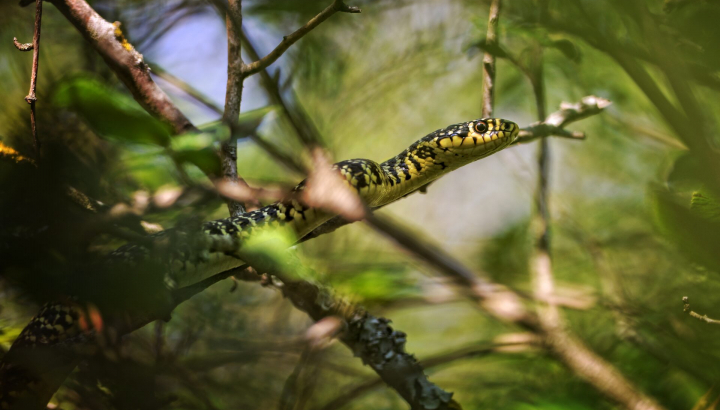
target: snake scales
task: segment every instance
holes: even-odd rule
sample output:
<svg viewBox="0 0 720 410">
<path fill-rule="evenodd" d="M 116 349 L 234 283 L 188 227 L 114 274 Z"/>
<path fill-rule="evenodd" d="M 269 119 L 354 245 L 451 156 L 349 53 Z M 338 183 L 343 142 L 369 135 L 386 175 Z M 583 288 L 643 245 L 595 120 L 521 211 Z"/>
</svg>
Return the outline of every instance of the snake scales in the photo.
<svg viewBox="0 0 720 410">
<path fill-rule="evenodd" d="M 401 198 L 455 169 L 499 151 L 511 144 L 517 137 L 519 129 L 515 123 L 501 119 L 488 118 L 450 125 L 429 134 L 414 143 L 398 155 L 380 164 L 366 159 L 355 159 L 338 162 L 334 167 L 370 208 L 379 207 Z M 82 318 L 75 308 L 68 303 L 48 303 L 22 331 L 0 364 L 0 409 L 18 408 L 19 403 L 35 403 L 44 406 L 74 364 L 47 369 L 36 363 L 32 365 L 11 358 L 24 357 L 36 350 L 71 343 L 83 332 L 79 322 Z M 200 243 L 206 256 L 192 263 L 183 263 L 182 273 L 187 277 L 198 279 L 193 273 L 205 276 L 241 265 L 242 260 L 226 255 L 231 253 L 228 249 L 239 248 L 244 240 L 267 228 L 281 226 L 291 228 L 299 239 L 335 215 L 328 212 L 303 205 L 295 199 L 289 199 L 234 217 L 203 223 Z M 108 263 L 141 261 L 148 258 L 150 251 L 146 245 L 128 244 L 111 253 L 107 259 Z M 169 236 L 169 230 L 150 237 L 154 241 Z M 61 374 L 53 379 L 42 372 L 54 372 Z M 295 189 L 304 190 L 304 181 Z M 12 355 L 15 351 L 25 353 Z"/>
</svg>

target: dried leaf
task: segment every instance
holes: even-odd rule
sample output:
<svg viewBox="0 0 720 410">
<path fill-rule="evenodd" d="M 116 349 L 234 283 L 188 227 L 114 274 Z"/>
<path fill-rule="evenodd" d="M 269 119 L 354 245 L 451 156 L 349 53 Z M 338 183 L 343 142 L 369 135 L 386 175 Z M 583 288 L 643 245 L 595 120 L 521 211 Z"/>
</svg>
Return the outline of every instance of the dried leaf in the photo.
<svg viewBox="0 0 720 410">
<path fill-rule="evenodd" d="M 310 326 L 306 332 L 305 337 L 311 349 L 315 349 L 316 350 L 325 348 L 331 344 L 334 339 L 342 329 L 343 325 L 343 321 L 338 317 L 334 316 L 330 316 L 322 319 L 311 326 Z"/>
<path fill-rule="evenodd" d="M 309 206 L 320 208 L 340 215 L 346 219 L 352 221 L 356 221 L 365 218 L 365 209 L 361 199 L 348 185 L 347 181 L 342 178 L 338 172 L 332 169 L 332 165 L 324 152 L 320 148 L 315 148 L 312 154 L 314 168 L 306 182 L 305 188 L 302 193 L 302 201 Z"/>
<path fill-rule="evenodd" d="M 215 184 L 217 190 L 220 195 L 238 202 L 249 203 L 258 203 L 259 200 L 278 201 L 287 197 L 287 192 L 277 189 L 252 188 L 246 184 L 233 182 L 226 180 L 218 180 Z"/>
</svg>

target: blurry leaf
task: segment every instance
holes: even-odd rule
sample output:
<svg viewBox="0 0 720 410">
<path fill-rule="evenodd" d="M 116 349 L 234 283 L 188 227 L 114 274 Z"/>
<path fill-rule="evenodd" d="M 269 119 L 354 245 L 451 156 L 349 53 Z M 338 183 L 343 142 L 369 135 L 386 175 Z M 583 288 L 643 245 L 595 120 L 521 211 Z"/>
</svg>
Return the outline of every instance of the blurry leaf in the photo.
<svg viewBox="0 0 720 410">
<path fill-rule="evenodd" d="M 182 150 L 173 152 L 173 157 L 178 161 L 182 163 L 189 163 L 195 165 L 207 175 L 221 175 L 221 163 L 217 151 L 212 147 L 205 147 L 207 148 Z"/>
<path fill-rule="evenodd" d="M 484 38 L 472 44 L 468 51 L 470 53 L 477 49 L 479 49 L 492 55 L 498 58 L 507 58 L 508 56 L 507 52 L 503 48 L 497 44 L 488 44 L 486 38 Z"/>
<path fill-rule="evenodd" d="M 175 160 L 181 163 L 189 163 L 195 165 L 207 175 L 221 175 L 221 165 L 220 158 L 217 152 L 215 137 L 220 133 L 208 132 L 199 133 L 191 132 L 173 138 L 171 142 L 172 155 Z"/>
<path fill-rule="evenodd" d="M 683 255 L 689 260 L 712 270 L 720 272 L 720 254 L 718 250 L 720 243 L 720 223 L 712 222 L 695 214 L 690 208 L 682 205 L 667 191 L 658 189 L 654 191 L 652 199 L 655 207 L 658 223 L 668 238 L 673 241 Z"/>
<path fill-rule="evenodd" d="M 119 162 L 122 166 L 117 169 L 112 177 L 116 178 L 130 176 L 143 188 L 153 191 L 164 185 L 177 183 L 172 171 L 174 167 L 171 159 L 163 148 L 147 145 L 133 145 L 121 150 Z"/>
<path fill-rule="evenodd" d="M 532 405 L 528 404 L 520 404 L 514 407 L 517 410 L 531 410 L 529 409 L 538 410 L 588 410 L 593 407 L 590 407 L 584 403 L 573 401 L 569 398 L 563 400 L 555 402 L 547 401 L 543 401 L 532 403 Z"/>
<path fill-rule="evenodd" d="M 490 274 L 492 278 L 502 283 L 511 283 L 514 281 L 525 281 L 528 276 L 528 266 L 531 248 L 531 241 L 529 231 L 529 226 L 527 221 L 523 221 L 512 226 L 494 237 L 486 244 L 481 253 L 481 260 L 482 268 Z"/>
<path fill-rule="evenodd" d="M 322 319 L 309 327 L 305 334 L 305 338 L 312 349 L 323 349 L 330 345 L 343 327 L 343 320 L 336 316 L 330 316 Z"/>
<path fill-rule="evenodd" d="M 361 272 L 354 272 L 350 275 L 344 276 L 333 276 L 327 279 L 333 280 L 333 288 L 337 290 L 340 294 L 352 295 L 362 299 L 364 303 L 392 301 L 400 299 L 404 297 L 417 296 L 421 293 L 416 283 L 410 280 L 405 273 L 405 269 L 399 267 L 396 269 L 371 268 Z"/>
<path fill-rule="evenodd" d="M 314 167 L 306 181 L 305 187 L 301 193 L 302 200 L 309 206 L 320 208 L 338 214 L 351 221 L 361 220 L 365 215 L 365 209 L 361 199 L 354 190 L 349 187 L 345 179 L 335 170 L 322 149 L 317 148 L 312 151 Z"/>
<path fill-rule="evenodd" d="M 716 197 L 698 192 L 694 192 L 691 201 L 691 209 L 695 215 L 713 222 L 720 223 L 720 200 Z"/>
<path fill-rule="evenodd" d="M 239 116 L 239 127 L 238 131 L 239 133 L 235 138 L 243 138 L 255 133 L 267 114 L 275 110 L 276 106 L 268 106 L 245 112 L 241 113 Z"/>
<path fill-rule="evenodd" d="M 699 162 L 691 152 L 683 152 L 675 161 L 669 174 L 667 180 L 670 189 L 677 192 L 683 192 L 699 190 L 703 187 L 702 180 L 703 171 Z"/>
<path fill-rule="evenodd" d="M 217 143 L 227 140 L 230 136 L 228 127 L 219 121 L 208 125 L 204 126 L 201 133 L 191 132 L 172 138 L 171 147 L 174 159 L 183 163 L 190 163 L 198 167 L 207 175 L 221 175 L 221 165 L 220 158 L 217 153 Z M 267 114 L 275 109 L 274 105 L 265 107 L 243 113 L 239 117 L 239 126 L 236 138 L 243 138 L 255 133 L 257 129 Z"/>
<path fill-rule="evenodd" d="M 173 151 L 194 150 L 206 148 L 212 146 L 217 141 L 214 133 L 206 132 L 201 133 L 191 132 L 174 137 L 171 141 L 171 145 L 170 146 Z"/>
<path fill-rule="evenodd" d="M 552 41 L 548 44 L 549 46 L 557 49 L 565 55 L 569 59 L 574 62 L 579 63 L 582 56 L 579 48 L 572 42 L 566 39 L 562 39 L 560 40 Z"/>
<path fill-rule="evenodd" d="M 260 273 L 275 273 L 280 272 L 288 277 L 295 278 L 302 278 L 312 274 L 311 270 L 300 265 L 292 251 L 287 250 L 296 243 L 297 238 L 294 232 L 289 228 L 285 226 L 281 226 L 274 229 L 265 229 L 251 235 L 243 244 L 238 254 L 240 258 L 249 263 Z"/>
<path fill-rule="evenodd" d="M 105 138 L 126 142 L 153 144 L 163 146 L 168 145 L 171 132 L 169 127 L 145 112 L 134 100 L 123 94 L 110 88 L 98 81 L 87 77 L 77 77 L 64 82 L 56 89 L 53 98 L 54 104 L 70 109 L 80 114 L 95 132 Z"/>
</svg>

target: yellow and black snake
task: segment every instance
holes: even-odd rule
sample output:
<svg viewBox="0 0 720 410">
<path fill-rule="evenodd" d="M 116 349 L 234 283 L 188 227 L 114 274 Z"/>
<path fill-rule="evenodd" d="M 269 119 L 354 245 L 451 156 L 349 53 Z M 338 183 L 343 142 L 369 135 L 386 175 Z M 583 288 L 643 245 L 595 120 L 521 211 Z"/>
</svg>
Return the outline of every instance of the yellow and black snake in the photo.
<svg viewBox="0 0 720 410">
<path fill-rule="evenodd" d="M 431 133 L 417 141 L 396 156 L 382 163 L 364 159 L 353 159 L 339 162 L 333 166 L 369 207 L 373 208 L 385 205 L 401 198 L 455 169 L 504 149 L 518 137 L 519 128 L 515 123 L 501 119 L 485 118 L 451 125 Z M 239 216 L 203 223 L 199 241 L 195 239 L 191 244 L 206 247 L 199 252 L 208 255 L 188 264 L 183 263 L 182 274 L 195 280 L 203 279 L 196 274 L 206 276 L 241 265 L 243 261 L 231 256 L 233 249 L 239 249 L 244 240 L 269 227 L 283 226 L 292 229 L 299 239 L 335 215 L 328 212 L 303 205 L 296 199 L 288 199 Z M 82 317 L 70 304 L 52 303 L 45 306 L 20 334 L 0 365 L 0 410 L 13 407 L 21 397 L 29 397 L 46 403 L 50 397 L 36 397 L 53 393 L 54 389 L 47 389 L 48 378 L 39 373 L 43 366 L 27 366 L 11 359 L 13 351 L 24 350 L 26 354 L 34 349 L 72 343 L 82 331 L 78 322 Z M 152 253 L 146 244 L 128 244 L 111 253 L 107 259 L 108 264 L 146 260 Z M 153 241 L 172 235 L 172 230 L 151 236 Z M 73 369 L 58 369 L 59 365 L 48 372 L 68 372 Z M 303 190 L 304 182 L 295 189 Z M 181 252 L 178 259 L 187 254 Z"/>
</svg>

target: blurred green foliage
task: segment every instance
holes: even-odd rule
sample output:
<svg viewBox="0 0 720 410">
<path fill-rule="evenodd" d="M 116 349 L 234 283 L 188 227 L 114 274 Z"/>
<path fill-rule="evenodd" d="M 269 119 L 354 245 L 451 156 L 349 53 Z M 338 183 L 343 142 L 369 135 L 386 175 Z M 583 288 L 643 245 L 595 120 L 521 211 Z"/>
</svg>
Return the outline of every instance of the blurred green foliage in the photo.
<svg viewBox="0 0 720 410">
<path fill-rule="evenodd" d="M 504 1 L 500 22 L 500 57 L 511 56 L 527 70 L 541 48 L 548 109 L 593 93 L 614 102 L 606 112 L 570 126 L 589 135 L 583 142 L 552 139 L 551 198 L 553 268 L 571 330 L 667 409 L 705 409 L 720 396 L 720 328 L 692 319 L 682 311 L 681 297 L 689 296 L 693 311 L 720 318 L 719 162 L 709 160 L 717 157 L 720 69 L 718 4 L 686 0 Z M 127 308 L 161 287 L 152 272 L 136 272 L 123 290 L 138 296 L 119 301 L 123 276 L 97 282 L 75 269 L 124 243 L 115 228 L 143 234 L 140 219 L 167 228 L 228 215 L 222 199 L 186 191 L 168 206 L 168 196 L 183 190 L 182 174 L 201 187 L 211 186 L 205 174 L 219 172 L 217 147 L 230 133 L 216 122 L 197 124 L 201 132 L 172 137 L 164 125 L 146 114 L 72 26 L 48 3 L 45 8 L 37 108 L 40 139 L 47 145 L 38 168 L 21 168 L 0 160 L 0 255 L 2 259 L 0 345 L 4 351 L 45 299 L 72 291 Z M 488 1 L 446 0 L 404 1 L 363 0 L 361 15 L 336 14 L 298 43 L 277 63 L 284 95 L 306 111 L 337 160 L 358 157 L 383 161 L 434 129 L 479 116 Z M 206 408 L 276 408 L 287 380 L 301 360 L 304 333 L 312 322 L 269 286 L 224 281 L 178 307 L 169 323 L 151 324 L 123 339 L 111 352 L 92 357 L 71 376 L 54 399 L 63 409 Z M 408 350 L 421 359 L 492 342 L 520 330 L 493 320 L 464 300 L 429 269 L 368 228 L 357 224 L 297 246 L 298 257 L 320 274 L 316 279 L 376 314 L 388 317 L 408 335 Z M 531 209 L 536 176 L 533 143 L 512 148 L 457 171 L 432 185 L 426 195 L 414 195 L 381 210 L 401 220 L 415 232 L 493 280 L 532 295 L 527 263 L 532 251 Z M 525 349 L 466 358 L 427 368 L 431 380 L 450 392 L 467 409 L 606 409 L 616 407 L 541 350 Z M 200 0 L 155 1 L 97 0 L 90 2 L 108 21 L 122 20 L 128 38 L 146 58 L 187 81 L 222 106 L 225 63 L 223 18 Z M 301 178 L 276 162 L 247 135 L 255 131 L 265 141 L 303 161 L 307 156 L 279 110 L 270 107 L 243 113 L 244 136 L 238 142 L 239 173 L 254 186 L 290 187 Z M 31 59 L 4 40 L 0 53 L 0 142 L 32 157 L 26 94 Z M 317 409 L 375 375 L 338 343 L 318 353 L 300 375 L 302 409 Z M 331 2 L 244 1 L 246 27 L 263 52 Z M 526 125 L 537 119 L 532 89 L 522 70 L 505 58 L 498 59 L 495 115 Z M 630 57 L 667 97 L 685 125 L 678 131 L 619 62 Z M 33 10 L 4 1 L 0 6 L 0 38 L 30 39 Z M 344 409 L 394 409 L 407 407 L 393 391 L 381 386 L 351 401 Z M 157 80 L 194 121 L 211 115 L 179 89 Z M 104 203 L 98 214 L 86 213 L 65 197 L 69 185 Z M 243 107 L 264 107 L 267 101 L 255 77 L 247 80 Z M 198 59 L 184 41 L 201 36 L 208 49 L 220 43 L 213 59 Z M 193 20 L 210 17 L 219 30 L 198 29 Z"/>
</svg>

